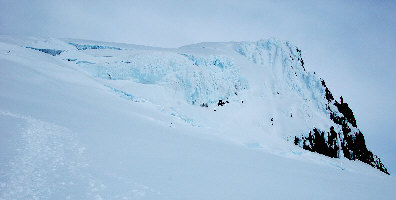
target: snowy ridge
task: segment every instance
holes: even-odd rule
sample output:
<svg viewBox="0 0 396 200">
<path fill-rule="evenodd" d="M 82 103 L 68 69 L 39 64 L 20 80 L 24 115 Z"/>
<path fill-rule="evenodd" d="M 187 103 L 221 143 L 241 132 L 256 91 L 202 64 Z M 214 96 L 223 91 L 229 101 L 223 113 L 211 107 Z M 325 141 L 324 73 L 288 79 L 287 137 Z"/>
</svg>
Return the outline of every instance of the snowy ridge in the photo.
<svg viewBox="0 0 396 200">
<path fill-rule="evenodd" d="M 346 143 L 355 143 L 356 136 L 360 131 L 353 126 L 339 122 L 334 118 L 343 118 L 343 113 L 340 112 L 336 102 L 322 79 L 311 73 L 306 71 L 300 49 L 289 42 L 272 39 L 253 42 L 223 43 L 204 43 L 183 47 L 177 50 L 149 50 L 131 49 L 99 44 L 71 42 L 65 41 L 65 50 L 40 49 L 32 47 L 28 48 L 52 55 L 59 55 L 63 60 L 75 63 L 91 75 L 100 79 L 133 81 L 145 85 L 158 85 L 169 89 L 179 96 L 184 97 L 186 103 L 203 107 L 223 106 L 231 102 L 242 103 L 244 98 L 251 98 L 255 101 L 266 101 L 257 109 L 264 111 L 276 104 L 277 108 L 272 110 L 269 125 L 260 132 L 272 132 L 288 139 L 293 138 L 295 144 L 309 150 L 333 157 L 344 157 L 345 153 L 348 159 L 358 159 L 388 173 L 380 160 L 373 155 L 357 156 L 353 154 L 370 154 L 365 145 L 352 149 Z M 293 116 L 293 112 L 298 114 L 294 117 L 303 118 L 304 122 L 288 128 L 282 128 Z M 256 71 L 259 67 L 264 73 L 257 73 L 256 78 L 239 71 Z M 236 53 L 246 58 L 251 62 L 247 66 L 239 58 L 235 59 Z M 323 143 L 320 148 L 314 145 L 314 139 L 323 138 L 316 142 Z M 258 96 L 249 91 L 249 87 L 257 88 L 252 91 L 262 93 Z M 108 84 L 116 94 L 122 91 Z M 132 99 L 126 92 L 122 92 L 124 97 Z M 190 118 L 189 123 L 193 125 L 194 117 L 183 117 Z M 75 51 L 66 45 L 77 47 Z M 185 112 L 178 115 L 189 116 Z M 155 104 L 161 105 L 157 98 Z M 140 99 L 151 99 L 143 96 Z M 252 114 L 247 112 L 241 116 Z M 58 46 L 63 42 L 57 41 Z M 350 117 L 349 122 L 355 120 Z M 278 125 L 273 125 L 275 120 Z M 274 130 L 271 126 L 278 127 Z M 205 124 L 201 120 L 199 124 Z M 351 138 L 349 142 L 345 138 Z M 223 120 L 228 118 L 224 115 Z M 248 138 L 250 140 L 259 138 Z"/>
<path fill-rule="evenodd" d="M 72 39 L 24 38 L 0 36 L 0 91 L 0 125 L 1 129 L 0 152 L 0 199 L 221 199 L 303 199 L 308 192 L 314 199 L 349 199 L 351 192 L 359 199 L 392 199 L 396 182 L 386 169 L 381 160 L 368 149 L 352 111 L 342 98 L 336 100 L 323 80 L 305 68 L 300 49 L 288 42 L 273 39 L 251 42 L 201 43 L 170 49 Z"/>
</svg>

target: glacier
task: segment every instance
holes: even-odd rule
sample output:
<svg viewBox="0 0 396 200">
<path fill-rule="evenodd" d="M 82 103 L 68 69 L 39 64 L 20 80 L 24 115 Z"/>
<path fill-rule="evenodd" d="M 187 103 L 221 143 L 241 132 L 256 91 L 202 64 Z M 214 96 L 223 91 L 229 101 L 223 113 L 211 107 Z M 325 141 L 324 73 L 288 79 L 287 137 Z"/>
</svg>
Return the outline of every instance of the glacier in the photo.
<svg viewBox="0 0 396 200">
<path fill-rule="evenodd" d="M 301 49 L 289 42 L 272 38 L 253 42 L 236 42 L 200 43 L 172 49 L 85 40 L 26 37 L 0 36 L 0 123 L 2 140 L 0 150 L 0 199 L 267 199 L 329 199 L 372 198 L 390 199 L 394 197 L 395 180 L 378 156 L 370 151 L 351 109 L 346 102 L 333 96 L 323 79 L 308 70 L 304 63 Z"/>
</svg>

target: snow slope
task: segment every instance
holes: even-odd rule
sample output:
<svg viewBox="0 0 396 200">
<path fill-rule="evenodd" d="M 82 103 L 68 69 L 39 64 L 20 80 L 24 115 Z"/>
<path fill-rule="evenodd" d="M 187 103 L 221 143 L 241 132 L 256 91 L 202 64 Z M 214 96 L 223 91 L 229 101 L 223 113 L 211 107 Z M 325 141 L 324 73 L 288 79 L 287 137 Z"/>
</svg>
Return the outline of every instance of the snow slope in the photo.
<svg viewBox="0 0 396 200">
<path fill-rule="evenodd" d="M 0 199 L 336 199 L 392 199 L 395 195 L 395 179 L 359 161 L 354 161 L 343 158 L 331 158 L 299 148 L 293 144 L 294 136 L 305 135 L 315 128 L 326 130 L 333 126 L 338 130 L 342 128 L 329 119 L 328 101 L 322 97 L 327 93 L 321 84 L 321 79 L 305 70 L 293 45 L 272 39 L 258 42 L 202 43 L 174 49 L 166 49 L 133 45 L 68 39 L 23 38 L 0 36 Z M 219 106 L 219 99 L 226 104 Z"/>
</svg>

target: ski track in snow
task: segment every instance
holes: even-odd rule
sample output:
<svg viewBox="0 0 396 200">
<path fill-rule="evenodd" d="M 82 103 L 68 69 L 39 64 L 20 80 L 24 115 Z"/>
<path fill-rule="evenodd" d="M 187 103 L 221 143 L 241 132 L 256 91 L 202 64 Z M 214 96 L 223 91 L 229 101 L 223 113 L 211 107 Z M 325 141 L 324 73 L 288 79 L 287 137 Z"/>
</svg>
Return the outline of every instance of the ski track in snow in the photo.
<svg viewBox="0 0 396 200">
<path fill-rule="evenodd" d="M 77 140 L 74 134 L 66 128 L 29 117 L 13 113 L 0 111 L 0 116 L 5 117 L 12 118 L 23 121 L 26 125 L 21 133 L 15 133 L 20 141 L 20 145 L 16 150 L 16 155 L 4 167 L 0 172 L 0 200 L 21 199 L 74 199 L 77 197 L 83 197 L 87 199 L 138 199 L 149 193 L 160 194 L 149 187 L 124 178 L 113 175 L 99 176 L 94 176 L 92 172 L 96 169 L 91 166 L 85 155 L 85 148 Z M 102 179 L 106 179 L 106 183 L 116 183 L 124 186 L 124 191 L 119 190 L 107 187 Z"/>
</svg>

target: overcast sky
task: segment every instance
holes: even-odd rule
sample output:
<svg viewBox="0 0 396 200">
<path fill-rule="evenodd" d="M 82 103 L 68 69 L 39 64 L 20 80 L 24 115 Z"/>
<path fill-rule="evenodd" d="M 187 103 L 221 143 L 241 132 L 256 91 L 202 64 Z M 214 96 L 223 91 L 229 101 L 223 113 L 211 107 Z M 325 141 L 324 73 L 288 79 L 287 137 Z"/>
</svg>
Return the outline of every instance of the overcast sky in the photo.
<svg viewBox="0 0 396 200">
<path fill-rule="evenodd" d="M 308 70 L 314 71 L 326 80 L 327 84 L 336 96 L 342 95 L 354 112 L 359 126 L 365 135 L 369 148 L 382 157 L 385 165 L 389 166 L 391 173 L 396 171 L 396 118 L 394 113 L 396 109 L 396 63 L 396 1 L 258 1 L 238 1 L 228 0 L 208 1 L 204 0 L 196 1 L 159 0 L 155 1 L 125 1 L 41 0 L 0 0 L 0 34 L 76 38 L 130 43 L 164 47 L 177 47 L 188 44 L 209 41 L 252 41 L 274 37 L 284 40 L 288 40 L 300 47 Z"/>
</svg>

